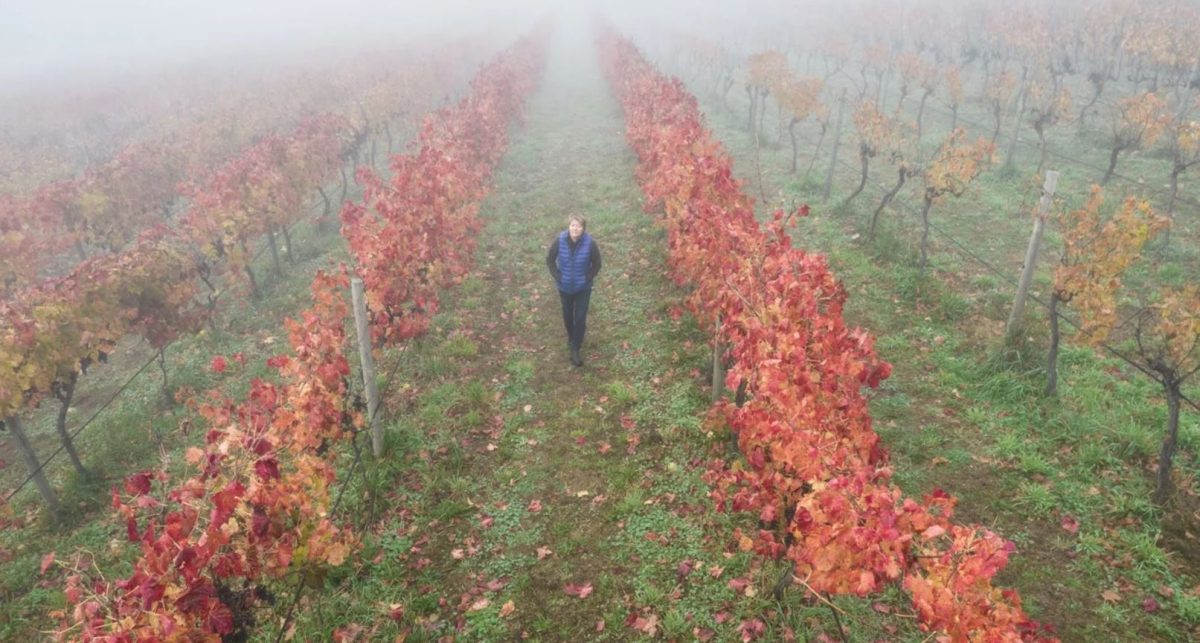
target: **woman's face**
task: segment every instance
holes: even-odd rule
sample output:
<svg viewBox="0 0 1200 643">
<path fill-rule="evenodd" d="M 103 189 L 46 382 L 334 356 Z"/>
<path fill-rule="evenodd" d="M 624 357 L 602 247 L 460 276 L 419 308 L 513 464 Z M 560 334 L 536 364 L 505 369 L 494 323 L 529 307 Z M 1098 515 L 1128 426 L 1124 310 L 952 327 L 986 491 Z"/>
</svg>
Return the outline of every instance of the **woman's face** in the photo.
<svg viewBox="0 0 1200 643">
<path fill-rule="evenodd" d="M 576 241 L 580 238 L 583 232 L 583 226 L 580 221 L 573 220 L 569 222 L 568 230 L 571 240 Z"/>
</svg>

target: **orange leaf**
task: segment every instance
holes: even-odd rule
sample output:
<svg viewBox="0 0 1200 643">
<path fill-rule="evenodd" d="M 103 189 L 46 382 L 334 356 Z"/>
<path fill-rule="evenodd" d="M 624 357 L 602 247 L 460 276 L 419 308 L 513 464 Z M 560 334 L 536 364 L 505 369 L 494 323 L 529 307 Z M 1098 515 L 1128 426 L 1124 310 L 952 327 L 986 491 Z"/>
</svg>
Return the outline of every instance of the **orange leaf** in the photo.
<svg viewBox="0 0 1200 643">
<path fill-rule="evenodd" d="M 48 568 L 54 563 L 56 555 L 53 551 L 44 556 L 40 565 L 40 574 L 44 575 Z"/>
<path fill-rule="evenodd" d="M 593 585 L 589 582 L 582 585 L 568 584 L 564 587 L 565 592 L 569 595 L 575 596 L 581 599 L 585 598 L 591 594 L 593 590 Z"/>
</svg>

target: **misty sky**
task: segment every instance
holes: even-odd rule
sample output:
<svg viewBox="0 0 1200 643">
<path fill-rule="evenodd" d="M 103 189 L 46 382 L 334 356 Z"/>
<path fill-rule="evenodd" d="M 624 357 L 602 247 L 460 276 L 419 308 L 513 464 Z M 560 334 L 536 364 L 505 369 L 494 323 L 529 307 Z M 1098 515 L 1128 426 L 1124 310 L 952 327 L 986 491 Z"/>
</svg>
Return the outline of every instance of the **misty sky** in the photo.
<svg viewBox="0 0 1200 643">
<path fill-rule="evenodd" d="M 761 11 L 747 12 L 744 6 L 722 0 L 0 0 L 0 81 L 11 91 L 27 86 L 64 87 L 117 79 L 132 72 L 162 70 L 195 61 L 210 61 L 222 65 L 261 59 L 286 63 L 294 52 L 353 52 L 405 45 L 413 39 L 418 46 L 432 38 L 485 37 L 496 50 L 529 29 L 539 17 L 567 14 L 570 22 L 586 22 L 595 7 L 632 33 L 642 31 L 646 46 L 676 30 L 687 30 L 702 21 L 721 26 L 727 31 L 743 32 L 771 22 Z M 757 9 L 796 11 L 795 0 L 758 0 Z M 831 0 L 802 0 L 808 9 L 817 11 Z"/>
<path fill-rule="evenodd" d="M 440 34 L 462 36 L 485 31 L 525 29 L 557 3 L 547 0 L 506 0 L 497 3 L 478 0 L 339 0 L 33 0 L 0 0 L 0 79 L 10 81 L 67 74 L 133 67 L 145 64 L 156 66 L 201 58 L 220 57 L 239 52 L 262 52 L 315 49 L 333 46 L 350 50 L 386 43 L 389 39 Z"/>
</svg>

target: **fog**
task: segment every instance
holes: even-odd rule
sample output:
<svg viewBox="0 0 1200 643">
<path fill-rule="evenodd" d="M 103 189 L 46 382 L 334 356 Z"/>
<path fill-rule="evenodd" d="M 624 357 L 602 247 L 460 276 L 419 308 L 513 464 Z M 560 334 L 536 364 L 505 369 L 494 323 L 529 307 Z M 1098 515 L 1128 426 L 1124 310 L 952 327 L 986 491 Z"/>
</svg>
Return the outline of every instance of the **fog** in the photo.
<svg viewBox="0 0 1200 643">
<path fill-rule="evenodd" d="M 205 60 L 245 61 L 246 56 L 271 60 L 299 52 L 335 50 L 349 52 L 400 43 L 404 40 L 468 36 L 485 32 L 493 37 L 514 36 L 554 8 L 549 0 L 511 0 L 501 3 L 458 0 L 383 2 L 376 0 L 253 0 L 242 2 L 223 0 L 200 2 L 185 0 L 110 0 L 103 2 L 80 0 L 56 0 L 49 2 L 26 2 L 0 9 L 0 78 L 7 84 L 66 84 L 78 79 L 159 68 Z"/>
<path fill-rule="evenodd" d="M 214 426 L 197 483 L 247 484 L 266 495 L 187 486 L 189 499 L 239 502 L 236 544 L 281 555 L 242 567 L 289 575 L 235 580 L 236 610 L 214 610 L 211 585 L 174 585 L 214 622 L 254 615 L 250 605 L 298 574 L 286 561 L 324 566 L 345 543 L 322 543 L 328 519 L 366 511 L 368 552 L 397 553 L 376 535 L 432 539 L 427 558 L 400 556 L 326 576 L 337 605 L 280 593 L 276 606 L 306 605 L 308 628 L 335 626 L 354 641 L 397 630 L 425 637 L 587 639 L 595 616 L 612 637 L 782 638 L 791 626 L 834 633 L 843 612 L 860 635 L 961 637 L 994 625 L 1041 636 L 994 574 L 1014 549 L 991 530 L 949 523 L 950 498 L 935 493 L 919 505 L 901 495 L 944 476 L 970 516 L 1007 529 L 1039 552 L 1003 578 L 1028 593 L 1031 618 L 1064 623 L 1064 640 L 1191 640 L 1200 629 L 1199 558 L 1196 541 L 1200 428 L 1183 405 L 1200 394 L 1200 156 L 1200 0 L 195 0 L 0 0 L 0 376 L 0 480 L 33 479 L 53 521 L 56 483 L 94 520 L 93 483 L 82 462 L 38 461 L 54 447 L 75 459 L 68 433 L 143 359 L 153 383 L 139 382 L 81 442 L 85 456 L 112 481 L 158 456 L 180 471 L 171 423 L 192 426 L 192 386 L 242 390 L 261 357 L 297 345 L 278 388 L 251 387 L 252 426 Z M 316 266 L 338 263 L 367 282 L 369 310 L 353 333 L 369 356 L 368 340 L 406 341 L 428 329 L 414 362 L 400 349 L 381 398 L 418 411 L 389 442 L 401 457 L 368 477 L 402 485 L 396 494 L 314 494 L 312 509 L 296 510 L 276 465 L 322 475 L 307 451 L 284 462 L 258 448 L 292 444 L 297 426 L 354 440 L 358 373 L 346 379 L 334 295 L 316 280 L 314 314 L 281 328 Z M 13 549 L 0 532 L 0 559 L 13 570 L 0 603 L 0 635 L 85 618 L 125 605 L 74 583 L 87 576 L 57 537 Z M 677 569 L 619 546 L 643 520 L 623 498 L 664 495 L 683 536 L 725 525 L 696 508 L 706 493 L 744 525 L 769 522 L 758 538 L 707 531 Z M 629 517 L 596 548 L 544 525 L 562 498 L 611 528 L 610 505 Z M 771 583 L 797 607 L 817 596 L 834 620 L 725 600 L 737 574 L 749 590 Z M 175 581 L 141 566 L 124 596 L 147 611 Z M 150 470 L 125 481 L 139 511 L 129 537 L 149 543 L 160 532 L 142 511 Z M 846 613 L 822 595 L 880 590 L 900 575 L 912 597 L 840 598 Z M 0 501 L 0 531 L 40 516 L 21 498 Z M 554 236 L 573 213 L 589 217 L 599 245 Z M 601 244 L 606 251 L 581 378 L 581 341 Z M 627 581 L 680 589 L 668 600 L 630 601 Z M 688 463 L 630 478 L 608 461 L 666 462 Z M 613 480 L 555 475 L 576 455 Z M 701 399 L 724 400 L 723 382 L 735 383 L 737 405 L 705 417 Z M 662 493 L 704 471 L 716 490 Z M 455 282 L 462 290 L 441 309 L 430 288 Z M 751 551 L 789 555 L 788 565 L 749 563 Z M 74 516 L 50 536 L 98 531 Z M 741 549 L 736 569 L 696 568 Z M 524 487 L 508 479 L 512 464 L 536 466 Z M 256 621 L 302 640 L 329 638 L 287 626 Z M 449 495 L 471 508 L 436 521 Z M 515 426 L 548 441 L 495 439 Z M 15 441 L 27 414 L 40 442 Z M 564 307 L 568 347 L 558 332 L 556 292 Z M 80 374 L 115 346 L 113 365 Z M 860 552 L 837 535 L 869 533 Z M 622 37 L 596 37 L 597 17 Z M 227 448 L 246 451 L 215 473 Z M 238 560 L 213 549 L 206 566 Z M 194 532 L 232 531 L 210 519 Z M 260 391 L 285 414 L 269 418 Z M 401 472 L 415 452 L 424 471 Z M 731 439 L 729 466 L 713 466 Z M 696 385 L 710 364 L 712 389 Z M 27 468 L 8 467 L 20 447 Z"/>
<path fill-rule="evenodd" d="M 627 1 L 557 2 L 550 0 L 440 0 L 436 2 L 363 0 L 215 0 L 203 2 L 192 0 L 53 0 L 41 3 L 25 0 L 0 8 L 0 79 L 8 85 L 71 83 L 76 80 L 208 60 L 238 59 L 247 55 L 271 60 L 297 52 L 365 49 L 409 39 L 468 36 L 513 37 L 545 15 L 573 22 L 599 11 L 627 29 L 692 29 L 703 25 L 729 32 L 763 33 L 763 27 L 772 23 L 771 17 L 789 13 L 794 27 L 803 7 L 816 8 L 826 3 L 757 3 L 753 12 L 734 2 L 631 2 Z"/>
</svg>

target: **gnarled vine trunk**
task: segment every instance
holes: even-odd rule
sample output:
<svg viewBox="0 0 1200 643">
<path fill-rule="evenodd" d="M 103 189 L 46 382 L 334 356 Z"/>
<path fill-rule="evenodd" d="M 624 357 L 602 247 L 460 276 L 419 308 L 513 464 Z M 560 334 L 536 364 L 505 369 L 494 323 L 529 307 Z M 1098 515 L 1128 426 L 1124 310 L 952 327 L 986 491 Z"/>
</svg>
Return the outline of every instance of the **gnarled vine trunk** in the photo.
<svg viewBox="0 0 1200 643">
<path fill-rule="evenodd" d="M 1057 362 L 1060 340 L 1060 331 L 1058 315 L 1058 306 L 1061 300 L 1057 293 L 1052 293 L 1049 309 L 1050 337 L 1046 369 L 1047 381 L 1045 392 L 1046 396 L 1055 396 L 1057 392 Z"/>
<path fill-rule="evenodd" d="M 881 213 L 885 208 L 904 186 L 907 180 L 909 173 L 905 167 L 901 167 L 898 171 L 898 178 L 897 182 L 891 190 L 884 195 L 875 211 L 873 212 L 868 232 L 868 239 L 873 240 L 878 220 Z"/>
<path fill-rule="evenodd" d="M 1160 504 L 1166 501 L 1170 496 L 1173 486 L 1171 482 L 1171 472 L 1173 460 L 1177 445 L 1181 395 L 1180 387 L 1181 383 L 1175 379 L 1174 374 L 1163 373 L 1164 377 L 1162 383 L 1167 397 L 1168 407 L 1168 421 L 1167 432 L 1160 449 L 1155 496 L 1155 501 Z"/>
<path fill-rule="evenodd" d="M 78 373 L 75 372 L 63 383 L 55 394 L 60 404 L 56 420 L 56 431 L 63 446 L 76 471 L 80 476 L 87 477 L 90 473 L 87 468 L 83 465 L 69 433 L 66 428 L 66 421 L 78 380 Z"/>
<path fill-rule="evenodd" d="M 57 522 L 60 514 L 60 506 L 57 495 L 50 485 L 37 456 L 19 418 L 15 415 L 4 418 L 4 425 L 13 436 L 21 456 L 24 461 L 32 479 L 50 514 L 52 522 Z"/>
</svg>

